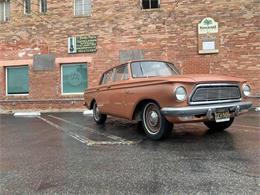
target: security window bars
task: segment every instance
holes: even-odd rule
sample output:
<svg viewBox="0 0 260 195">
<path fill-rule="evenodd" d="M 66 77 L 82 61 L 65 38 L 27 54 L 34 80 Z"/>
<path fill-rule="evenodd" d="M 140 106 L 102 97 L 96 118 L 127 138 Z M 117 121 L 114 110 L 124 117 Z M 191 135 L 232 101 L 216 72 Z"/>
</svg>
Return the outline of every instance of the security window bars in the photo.
<svg viewBox="0 0 260 195">
<path fill-rule="evenodd" d="M 40 13 L 46 13 L 47 11 L 47 0 L 39 0 L 39 9 Z"/>
<path fill-rule="evenodd" d="M 24 14 L 28 15 L 31 14 L 31 0 L 24 0 Z"/>
<path fill-rule="evenodd" d="M 5 1 L 0 1 L 0 22 L 5 22 L 9 20 L 10 20 L 10 0 L 3 0 Z"/>
<path fill-rule="evenodd" d="M 85 64 L 63 64 L 61 67 L 61 81 L 62 87 L 61 85 L 62 90 L 62 94 L 83 94 L 84 90 L 86 89 L 88 85 L 87 74 L 87 65 Z"/>
<path fill-rule="evenodd" d="M 6 70 L 6 89 L 7 95 L 25 95 L 29 94 L 29 85 L 28 66 L 20 66 L 18 67 L 7 67 Z"/>
<path fill-rule="evenodd" d="M 144 9 L 153 9 L 160 8 L 160 0 L 141 0 L 141 8 Z"/>
<path fill-rule="evenodd" d="M 91 14 L 91 0 L 74 0 L 74 15 L 77 16 L 90 16 Z"/>
</svg>

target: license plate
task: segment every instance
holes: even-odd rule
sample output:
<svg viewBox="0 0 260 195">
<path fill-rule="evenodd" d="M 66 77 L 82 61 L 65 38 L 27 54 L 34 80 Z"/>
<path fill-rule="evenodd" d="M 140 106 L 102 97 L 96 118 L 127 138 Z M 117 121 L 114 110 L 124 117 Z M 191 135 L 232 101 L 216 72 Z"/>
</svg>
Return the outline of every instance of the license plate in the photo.
<svg viewBox="0 0 260 195">
<path fill-rule="evenodd" d="M 215 121 L 218 122 L 223 122 L 231 120 L 230 119 L 230 114 L 227 110 L 227 112 L 216 112 L 215 115 Z"/>
</svg>

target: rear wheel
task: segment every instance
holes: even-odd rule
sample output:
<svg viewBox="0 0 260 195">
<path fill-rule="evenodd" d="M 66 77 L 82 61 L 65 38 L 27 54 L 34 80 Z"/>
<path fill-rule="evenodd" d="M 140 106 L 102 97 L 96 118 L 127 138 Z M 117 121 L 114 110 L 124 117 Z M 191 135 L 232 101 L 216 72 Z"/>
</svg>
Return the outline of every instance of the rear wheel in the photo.
<svg viewBox="0 0 260 195">
<path fill-rule="evenodd" d="M 93 109 L 93 115 L 94 121 L 98 124 L 104 124 L 107 118 L 107 115 L 105 114 L 100 113 L 99 108 L 98 110 L 97 104 L 98 103 L 94 102 Z"/>
<path fill-rule="evenodd" d="M 211 130 L 214 131 L 219 131 L 217 132 L 223 131 L 232 125 L 232 124 L 234 120 L 234 118 L 230 118 L 230 120 L 225 122 L 220 122 L 218 123 L 214 121 L 208 121 L 203 123 Z"/>
<path fill-rule="evenodd" d="M 162 115 L 160 111 L 160 108 L 156 103 L 152 102 L 148 102 L 143 108 L 142 117 L 142 125 L 144 129 L 144 130 L 148 137 L 154 140 L 159 140 L 168 137 L 171 132 L 172 128 L 173 128 L 173 124 L 167 121 L 167 119 Z"/>
</svg>

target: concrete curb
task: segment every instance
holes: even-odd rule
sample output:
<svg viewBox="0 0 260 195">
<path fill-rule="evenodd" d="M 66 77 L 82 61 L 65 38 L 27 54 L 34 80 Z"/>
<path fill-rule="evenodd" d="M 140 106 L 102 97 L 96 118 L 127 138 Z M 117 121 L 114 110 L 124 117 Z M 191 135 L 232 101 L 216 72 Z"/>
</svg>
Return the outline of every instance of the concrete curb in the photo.
<svg viewBox="0 0 260 195">
<path fill-rule="evenodd" d="M 93 115 L 93 111 L 91 110 L 85 110 L 83 113 L 83 115 Z"/>
<path fill-rule="evenodd" d="M 14 117 L 36 117 L 41 115 L 41 113 L 39 112 L 16 112 L 15 114 L 14 112 Z"/>
</svg>

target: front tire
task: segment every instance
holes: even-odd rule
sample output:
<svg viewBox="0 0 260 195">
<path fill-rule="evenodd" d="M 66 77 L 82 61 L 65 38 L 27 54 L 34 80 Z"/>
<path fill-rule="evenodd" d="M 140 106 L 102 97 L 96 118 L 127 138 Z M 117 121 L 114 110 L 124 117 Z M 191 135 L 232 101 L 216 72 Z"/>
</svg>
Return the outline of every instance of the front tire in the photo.
<svg viewBox="0 0 260 195">
<path fill-rule="evenodd" d="M 220 132 L 223 131 L 231 126 L 234 120 L 234 118 L 230 118 L 230 120 L 225 122 L 220 122 L 218 123 L 214 121 L 207 121 L 203 123 L 212 131 Z"/>
<path fill-rule="evenodd" d="M 153 102 L 149 102 L 143 107 L 142 118 L 142 125 L 145 132 L 148 137 L 154 140 L 158 140 L 163 139 L 169 136 L 173 127 L 173 124 L 167 121 L 167 119 L 162 115 L 160 111 L 160 107 L 155 103 Z"/>
<path fill-rule="evenodd" d="M 98 124 L 104 124 L 107 118 L 107 115 L 105 114 L 100 113 L 99 108 L 98 110 L 97 104 L 98 103 L 94 102 L 93 109 L 93 117 L 94 121 Z"/>
</svg>

